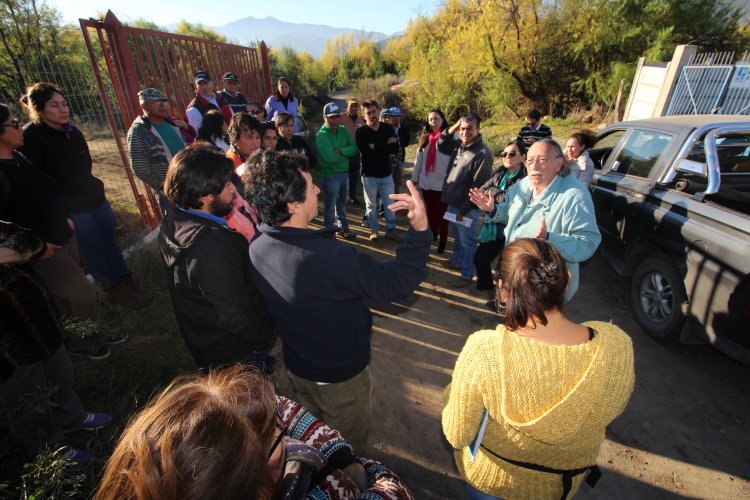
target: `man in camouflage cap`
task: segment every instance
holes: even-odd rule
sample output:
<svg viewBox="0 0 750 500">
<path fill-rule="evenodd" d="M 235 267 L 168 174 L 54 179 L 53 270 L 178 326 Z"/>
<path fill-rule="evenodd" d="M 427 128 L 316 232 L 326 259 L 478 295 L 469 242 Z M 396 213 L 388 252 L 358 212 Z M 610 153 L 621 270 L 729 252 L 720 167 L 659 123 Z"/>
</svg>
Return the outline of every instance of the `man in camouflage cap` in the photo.
<svg viewBox="0 0 750 500">
<path fill-rule="evenodd" d="M 135 118 L 127 134 L 128 152 L 132 169 L 137 176 L 157 193 L 162 192 L 168 166 L 171 159 L 174 155 L 185 147 L 180 131 L 174 122 L 169 118 L 171 109 L 168 99 L 160 90 L 153 88 L 146 88 L 138 93 L 139 101 L 143 114 Z"/>
</svg>

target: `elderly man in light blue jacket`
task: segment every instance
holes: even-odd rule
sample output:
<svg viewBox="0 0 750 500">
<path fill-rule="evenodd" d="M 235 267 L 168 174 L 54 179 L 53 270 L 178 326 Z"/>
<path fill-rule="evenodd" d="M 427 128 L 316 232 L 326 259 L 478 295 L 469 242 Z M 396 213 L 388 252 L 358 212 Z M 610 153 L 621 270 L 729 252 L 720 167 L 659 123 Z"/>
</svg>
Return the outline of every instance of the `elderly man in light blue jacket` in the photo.
<svg viewBox="0 0 750 500">
<path fill-rule="evenodd" d="M 601 235 L 597 227 L 592 199 L 589 193 L 576 177 L 562 175 L 564 160 L 562 149 L 554 140 L 547 138 L 535 142 L 529 150 L 525 164 L 528 176 L 511 187 L 504 202 L 496 205 L 492 197 L 475 188 L 470 191 L 470 200 L 488 214 L 493 222 L 505 224 L 506 244 L 520 238 L 542 238 L 554 245 L 566 262 L 571 276 L 570 284 L 565 296 L 566 302 L 571 300 L 579 286 L 579 263 L 588 259 L 593 255 L 601 241 Z"/>
</svg>

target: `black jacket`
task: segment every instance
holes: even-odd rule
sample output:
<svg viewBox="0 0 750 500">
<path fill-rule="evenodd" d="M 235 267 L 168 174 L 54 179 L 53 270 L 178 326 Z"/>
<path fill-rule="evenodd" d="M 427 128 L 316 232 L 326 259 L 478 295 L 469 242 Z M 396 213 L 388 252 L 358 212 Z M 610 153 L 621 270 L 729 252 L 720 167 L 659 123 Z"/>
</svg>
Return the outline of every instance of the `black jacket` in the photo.
<svg viewBox="0 0 750 500">
<path fill-rule="evenodd" d="M 369 363 L 372 316 L 363 299 L 367 298 L 380 302 L 404 299 L 412 294 L 427 273 L 426 264 L 432 237 L 430 230 L 419 232 L 409 229 L 405 241 L 396 251 L 396 259 L 384 262 L 358 252 L 351 246 L 336 241 L 334 229 L 317 230 L 269 226 L 261 223 L 258 235 L 250 247 L 253 277 L 275 320 L 283 343 L 285 366 L 295 375 L 311 381 L 333 383 L 346 381 L 361 372 Z"/>
<path fill-rule="evenodd" d="M 392 126 L 386 123 L 380 123 L 378 130 L 374 130 L 365 124 L 357 128 L 355 134 L 355 141 L 361 154 L 362 176 L 367 177 L 383 178 L 392 174 L 391 164 L 389 155 L 399 153 L 399 145 L 398 141 L 391 143 L 386 142 L 391 138 L 397 136 Z"/>
<path fill-rule="evenodd" d="M 251 278 L 248 243 L 242 235 L 227 227 L 193 214 L 176 210 L 166 216 L 158 238 L 161 255 L 167 267 L 167 275 L 170 294 L 177 321 L 184 339 L 197 364 L 202 368 L 215 367 L 225 364 L 244 361 L 254 352 L 269 351 L 275 340 L 274 326 L 267 309 Z"/>
<path fill-rule="evenodd" d="M 279 135 L 275 151 L 301 151 L 307 157 L 309 166 L 311 168 L 317 165 L 317 158 L 315 154 L 304 139 L 298 135 L 294 134 L 291 141 L 287 141 Z"/>
<path fill-rule="evenodd" d="M 57 182 L 58 190 L 68 213 L 72 214 L 95 211 L 105 200 L 103 182 L 92 174 L 92 160 L 86 140 L 77 128 L 67 125 L 65 130 L 55 129 L 43 123 L 39 124 L 30 123 L 23 132 L 24 144 L 19 150 L 37 168 L 43 171 Z"/>
<path fill-rule="evenodd" d="M 437 148 L 442 154 L 452 155 L 444 182 L 441 197 L 442 201 L 452 207 L 456 207 L 459 213 L 465 215 L 476 207 L 469 199 L 469 190 L 474 187 L 479 188 L 491 177 L 493 160 L 492 153 L 483 142 L 480 134 L 477 140 L 468 147 L 464 147 L 461 142 L 449 134 L 446 129 L 441 135 L 437 144 Z"/>
<path fill-rule="evenodd" d="M 35 167 L 20 154 L 14 153 L 12 160 L 0 160 L 0 170 L 6 177 L 9 187 L 6 204 L 2 213 L 4 219 L 32 231 L 34 235 L 40 238 L 45 242 L 63 246 L 74 233 L 66 221 L 68 215 L 63 206 L 55 181 Z"/>
</svg>

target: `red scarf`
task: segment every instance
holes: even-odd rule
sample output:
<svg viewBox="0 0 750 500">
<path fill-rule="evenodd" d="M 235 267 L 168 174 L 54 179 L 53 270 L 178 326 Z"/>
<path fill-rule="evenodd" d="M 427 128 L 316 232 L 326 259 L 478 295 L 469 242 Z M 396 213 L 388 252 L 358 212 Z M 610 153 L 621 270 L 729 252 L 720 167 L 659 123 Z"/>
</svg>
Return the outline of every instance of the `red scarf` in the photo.
<svg viewBox="0 0 750 500">
<path fill-rule="evenodd" d="M 436 158 L 437 151 L 436 146 L 438 140 L 441 134 L 441 131 L 431 131 L 428 137 L 429 141 L 425 163 L 425 175 L 429 175 L 429 173 L 435 170 Z"/>
</svg>

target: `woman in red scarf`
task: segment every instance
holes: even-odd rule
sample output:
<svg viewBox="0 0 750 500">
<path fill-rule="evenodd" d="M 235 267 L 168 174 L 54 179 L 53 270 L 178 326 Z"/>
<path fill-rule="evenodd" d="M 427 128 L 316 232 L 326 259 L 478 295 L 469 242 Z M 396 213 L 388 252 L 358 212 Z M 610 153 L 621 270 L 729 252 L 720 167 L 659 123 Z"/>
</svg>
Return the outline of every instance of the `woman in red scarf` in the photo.
<svg viewBox="0 0 750 500">
<path fill-rule="evenodd" d="M 437 150 L 437 141 L 442 131 L 449 127 L 442 111 L 436 108 L 430 111 L 422 130 L 418 145 L 412 177 L 413 183 L 420 188 L 424 199 L 430 226 L 435 240 L 439 239 L 437 253 L 442 254 L 445 250 L 448 234 L 448 221 L 442 217 L 447 209 L 447 205 L 441 201 L 442 188 L 451 156 L 444 154 Z"/>
</svg>

